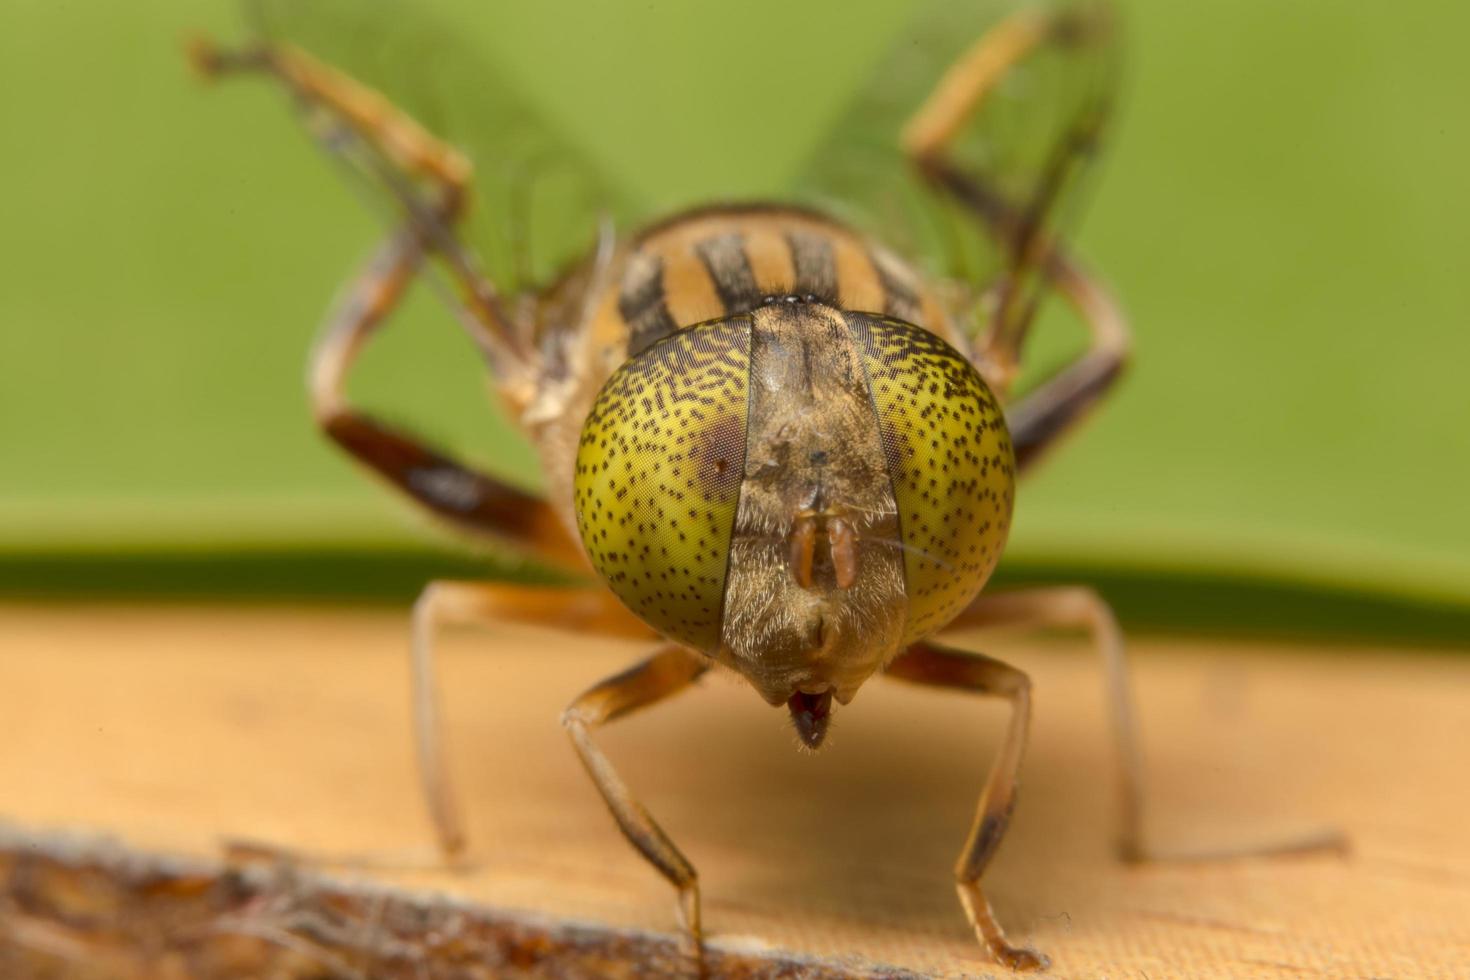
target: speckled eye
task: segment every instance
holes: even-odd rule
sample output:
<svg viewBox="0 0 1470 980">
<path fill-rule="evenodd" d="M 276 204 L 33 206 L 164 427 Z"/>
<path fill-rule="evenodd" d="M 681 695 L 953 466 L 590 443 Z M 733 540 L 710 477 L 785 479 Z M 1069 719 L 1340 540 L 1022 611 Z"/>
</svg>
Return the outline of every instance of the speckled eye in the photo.
<svg viewBox="0 0 1470 980">
<path fill-rule="evenodd" d="M 744 470 L 751 335 L 750 319 L 737 317 L 694 326 L 666 338 L 623 364 L 603 387 L 584 425 L 577 455 L 574 491 L 579 532 L 594 567 L 623 603 L 662 634 L 708 652 L 719 645 L 728 556 Z"/>
<path fill-rule="evenodd" d="M 1008 535 L 1013 504 L 1014 462 L 1009 434 L 998 401 L 966 358 L 934 334 L 905 322 L 868 316 L 848 320 L 864 358 L 899 517 L 899 529 L 903 544 L 908 611 L 903 642 L 908 644 L 944 626 L 970 603 L 994 570 Z"/>
</svg>

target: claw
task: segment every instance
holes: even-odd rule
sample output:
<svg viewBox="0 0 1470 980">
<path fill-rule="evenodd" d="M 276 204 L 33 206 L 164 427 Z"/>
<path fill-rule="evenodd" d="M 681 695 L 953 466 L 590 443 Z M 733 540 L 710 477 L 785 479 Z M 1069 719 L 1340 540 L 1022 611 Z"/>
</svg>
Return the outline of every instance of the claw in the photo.
<svg viewBox="0 0 1470 980">
<path fill-rule="evenodd" d="M 1045 970 L 1050 966 L 1050 959 L 1039 951 L 1026 947 L 1015 946 L 1008 942 L 996 920 L 992 909 L 975 882 L 961 880 L 956 883 L 958 895 L 977 937 L 995 961 L 1014 971 L 1025 972 Z"/>
<path fill-rule="evenodd" d="M 682 944 L 685 948 L 685 953 L 697 962 L 703 962 L 703 942 L 701 921 L 700 898 L 696 879 L 681 887 L 679 891 L 677 913 L 681 927 Z"/>
<path fill-rule="evenodd" d="M 253 48 L 234 50 L 222 48 L 211 39 L 201 34 L 192 34 L 185 37 L 184 48 L 186 58 L 193 71 L 203 80 L 212 81 L 230 71 L 259 69 L 269 63 L 269 55 L 264 48 Z"/>
</svg>

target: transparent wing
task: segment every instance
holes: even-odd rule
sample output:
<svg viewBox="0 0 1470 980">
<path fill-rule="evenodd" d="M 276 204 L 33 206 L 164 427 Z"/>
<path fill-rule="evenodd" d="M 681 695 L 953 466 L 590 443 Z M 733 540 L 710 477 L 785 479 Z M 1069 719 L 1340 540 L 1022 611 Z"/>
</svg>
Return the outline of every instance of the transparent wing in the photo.
<svg viewBox="0 0 1470 980">
<path fill-rule="evenodd" d="M 468 215 L 455 233 L 504 295 L 542 286 L 591 249 L 602 219 L 630 216 L 632 209 L 570 140 L 552 126 L 478 50 L 473 38 L 488 26 L 485 17 L 465 18 L 465 6 L 420 0 L 246 0 L 251 27 L 272 43 L 288 43 L 383 95 L 435 137 L 459 150 L 472 165 Z M 318 141 L 355 171 L 392 214 L 402 210 L 387 184 L 382 159 L 344 127 L 312 126 Z"/>
<path fill-rule="evenodd" d="M 1117 71 L 1115 11 L 1102 0 L 924 0 L 827 139 L 814 152 L 796 184 L 797 195 L 877 235 L 899 249 L 926 262 L 931 273 L 953 280 L 974 313 L 973 331 L 988 330 L 988 340 L 1018 348 L 1042 291 L 1041 271 L 1049 243 L 1075 212 L 1078 186 L 1111 105 Z"/>
</svg>

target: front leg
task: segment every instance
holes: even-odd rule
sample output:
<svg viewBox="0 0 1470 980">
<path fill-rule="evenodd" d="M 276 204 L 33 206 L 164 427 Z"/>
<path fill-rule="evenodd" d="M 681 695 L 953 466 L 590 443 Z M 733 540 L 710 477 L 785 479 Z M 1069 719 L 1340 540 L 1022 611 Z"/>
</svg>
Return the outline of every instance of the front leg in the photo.
<svg viewBox="0 0 1470 980">
<path fill-rule="evenodd" d="M 681 923 L 697 957 L 701 941 L 700 903 L 696 870 L 642 805 L 633 796 L 613 766 L 591 737 L 591 729 L 671 696 L 689 686 L 709 668 L 707 659 L 671 643 L 635 666 L 596 685 L 574 700 L 563 715 L 563 723 L 579 756 L 625 837 L 679 891 L 678 909 Z"/>
<path fill-rule="evenodd" d="M 1038 951 L 1009 944 L 978 882 L 1002 841 L 1014 808 L 1018 774 L 1028 736 L 1031 702 L 1029 677 L 1016 668 L 982 654 L 951 650 L 922 641 L 912 647 L 887 666 L 889 676 L 916 683 L 1001 696 L 1011 701 L 1012 715 L 1004 741 L 980 797 L 975 820 L 955 868 L 958 895 L 976 935 L 996 960 L 1011 969 L 1026 971 L 1044 969 L 1050 961 Z"/>
<path fill-rule="evenodd" d="M 437 255 L 461 290 L 458 310 L 507 395 L 521 399 L 534 362 L 519 323 L 507 314 L 496 288 L 477 268 L 455 234 L 471 190 L 472 172 L 467 156 L 437 138 L 366 85 L 320 62 L 294 46 L 261 41 L 238 50 L 221 49 L 200 38 L 189 49 L 195 64 L 207 78 L 248 71 L 274 78 L 289 91 L 305 111 L 315 133 L 336 156 L 344 156 L 381 183 L 403 211 L 403 221 L 346 289 L 325 324 L 312 357 L 309 380 L 314 418 L 329 437 L 429 512 L 463 530 L 508 540 L 553 563 L 582 567 L 582 551 L 546 501 L 496 478 L 353 406 L 346 395 L 348 376 L 363 348 L 385 323 L 422 269 L 427 255 Z"/>
<path fill-rule="evenodd" d="M 459 529 L 512 543 L 551 563 L 573 568 L 584 564 L 580 545 L 574 542 L 547 501 L 496 478 L 353 405 L 346 393 L 350 373 L 366 344 L 379 332 L 420 268 L 424 256 L 419 231 L 408 224 L 390 235 L 338 301 L 323 327 L 310 361 L 309 384 L 313 415 L 320 429 L 341 447 L 433 515 Z"/>
</svg>

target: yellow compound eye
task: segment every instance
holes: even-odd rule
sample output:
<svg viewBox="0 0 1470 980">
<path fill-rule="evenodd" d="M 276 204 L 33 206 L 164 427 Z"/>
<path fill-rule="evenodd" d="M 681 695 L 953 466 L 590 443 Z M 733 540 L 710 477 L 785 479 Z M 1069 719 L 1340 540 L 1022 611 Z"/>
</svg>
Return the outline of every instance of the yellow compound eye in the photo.
<svg viewBox="0 0 1470 980">
<path fill-rule="evenodd" d="M 663 340 L 623 364 L 602 389 L 583 428 L 576 463 L 574 497 L 580 536 L 595 569 L 624 604 L 662 634 L 706 652 L 719 646 L 728 558 L 744 469 L 751 334 L 750 319 L 738 317 L 693 326 Z"/>
<path fill-rule="evenodd" d="M 849 318 L 866 365 L 899 518 L 899 529 L 903 544 L 908 611 L 903 642 L 909 644 L 943 627 L 972 601 L 994 569 L 1009 533 L 1014 493 L 1014 458 L 1001 406 L 968 360 L 937 336 L 903 321 L 857 316 Z"/>
</svg>

